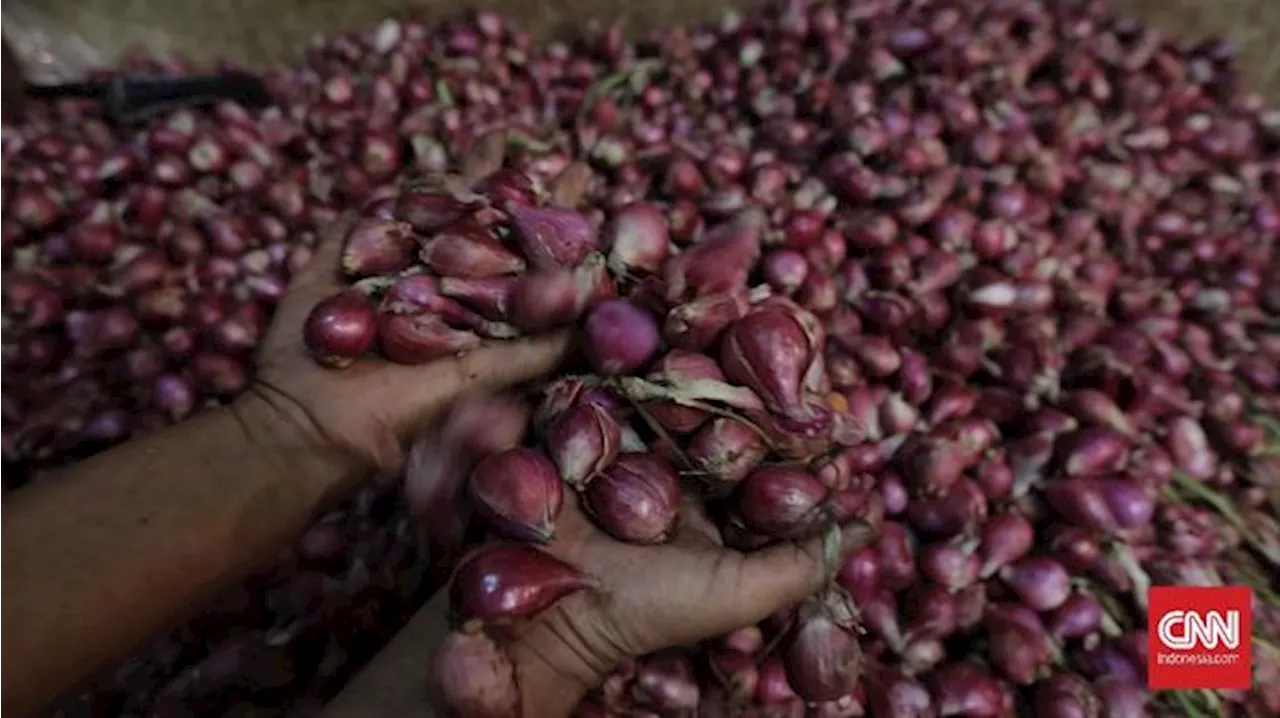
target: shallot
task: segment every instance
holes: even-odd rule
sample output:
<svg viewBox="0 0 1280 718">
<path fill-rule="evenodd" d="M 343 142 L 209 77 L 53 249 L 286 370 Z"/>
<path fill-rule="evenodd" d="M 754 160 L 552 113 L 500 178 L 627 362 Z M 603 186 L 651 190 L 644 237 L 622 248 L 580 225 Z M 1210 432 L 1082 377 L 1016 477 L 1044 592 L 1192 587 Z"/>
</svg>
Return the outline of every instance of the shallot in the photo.
<svg viewBox="0 0 1280 718">
<path fill-rule="evenodd" d="M 668 538 L 673 528 L 680 504 L 680 491 L 679 480 L 674 470 L 666 460 L 654 454 L 629 453 L 621 455 L 613 464 L 587 486 L 583 496 L 587 506 L 601 527 L 617 538 L 627 542 L 645 544 L 660 542 Z"/>
<path fill-rule="evenodd" d="M 541 612 L 563 597 L 593 585 L 593 580 L 577 569 L 538 549 L 516 543 L 494 543 L 478 549 L 462 561 L 455 574 L 450 589 L 450 600 L 460 619 L 466 622 L 485 622 L 525 618 Z"/>
<path fill-rule="evenodd" d="M 440 645 L 434 659 L 433 677 L 442 701 L 453 713 L 466 718 L 515 718 L 521 715 L 522 705 L 521 694 L 517 685 L 515 670 L 508 655 L 490 638 L 482 633 L 451 632 Z"/>
<path fill-rule="evenodd" d="M 370 301 L 358 290 L 353 289 L 344 291 L 318 303 L 306 318 L 305 335 L 307 346 L 321 363 L 334 368 L 342 368 L 349 365 L 371 348 L 377 335 L 377 315 Z"/>
<path fill-rule="evenodd" d="M 524 448 L 514 448 L 485 457 L 473 470 L 468 483 L 470 493 L 477 506 L 495 531 L 512 539 L 530 542 L 546 543 L 554 538 L 555 522 L 563 505 L 563 484 L 553 464 L 540 451 Z"/>
</svg>

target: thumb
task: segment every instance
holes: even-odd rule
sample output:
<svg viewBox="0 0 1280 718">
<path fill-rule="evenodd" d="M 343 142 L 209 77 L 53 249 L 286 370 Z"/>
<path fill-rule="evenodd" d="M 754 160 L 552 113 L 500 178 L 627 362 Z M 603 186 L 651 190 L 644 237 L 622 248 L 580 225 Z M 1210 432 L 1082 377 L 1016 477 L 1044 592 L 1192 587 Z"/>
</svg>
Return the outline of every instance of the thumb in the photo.
<svg viewBox="0 0 1280 718">
<path fill-rule="evenodd" d="M 348 231 L 356 220 L 356 213 L 348 211 L 336 221 L 321 231 L 310 259 L 291 279 L 285 294 L 277 306 L 273 327 L 280 326 L 295 332 L 315 304 L 340 290 L 345 284 L 340 277 L 340 261 Z"/>
<path fill-rule="evenodd" d="M 422 421 L 436 418 L 467 394 L 500 390 L 537 379 L 553 371 L 564 358 L 571 344 L 572 333 L 563 331 L 520 340 L 491 342 L 462 355 L 443 358 L 423 365 L 381 364 L 377 367 L 376 381 L 370 383 L 370 392 L 378 397 L 383 411 L 394 427 L 411 427 L 421 425 Z"/>
<path fill-rule="evenodd" d="M 718 599 L 712 603 L 727 607 L 725 613 L 733 615 L 733 625 L 726 627 L 726 631 L 757 623 L 782 607 L 797 603 L 826 585 L 850 554 L 873 543 L 876 531 L 863 521 L 852 521 L 821 535 L 802 542 L 786 543 L 745 554 L 735 578 L 730 585 L 718 586 L 724 593 L 723 602 Z"/>
</svg>

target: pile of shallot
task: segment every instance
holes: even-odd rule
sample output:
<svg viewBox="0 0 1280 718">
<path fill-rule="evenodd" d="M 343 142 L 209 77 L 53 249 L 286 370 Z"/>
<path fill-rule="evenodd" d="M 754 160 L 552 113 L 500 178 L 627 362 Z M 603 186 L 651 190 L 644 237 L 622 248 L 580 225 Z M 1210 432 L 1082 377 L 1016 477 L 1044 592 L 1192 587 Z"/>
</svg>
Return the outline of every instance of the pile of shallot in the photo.
<svg viewBox="0 0 1280 718">
<path fill-rule="evenodd" d="M 342 259 L 351 287 L 318 306 L 303 331 L 318 361 L 336 369 L 372 354 L 411 364 L 555 327 L 574 326 L 581 354 L 529 394 L 537 410 L 503 409 L 520 426 L 455 472 L 489 539 L 457 566 L 450 594 L 461 622 L 446 647 L 488 671 L 436 676 L 459 706 L 478 685 L 501 688 L 477 715 L 507 715 L 515 700 L 491 622 L 528 619 L 569 592 L 594 590 L 589 577 L 541 552 L 569 490 L 611 536 L 640 545 L 667 540 L 682 495 L 702 498 L 728 544 L 746 549 L 816 533 L 850 516 L 879 526 L 879 539 L 841 566 L 833 589 L 716 640 L 635 658 L 589 696 L 581 715 L 1014 716 L 1271 715 L 1280 710 L 1280 504 L 1280 241 L 1280 115 L 1242 88 L 1226 43 L 1181 41 L 1107 10 L 1105 2 L 790 1 L 632 42 L 614 28 L 539 48 L 490 12 L 432 26 L 405 20 L 318 43 L 299 66 L 271 71 L 282 105 L 254 117 L 227 106 L 208 116 L 181 111 L 125 137 L 73 102 L 42 107 L 4 130 L 5 456 L 46 463 L 188 414 L 200 399 L 235 394 L 280 283 L 338 208 L 361 210 Z M 99 686 L 85 710 L 185 713 L 328 697 L 439 582 L 426 574 L 426 538 L 441 525 L 416 499 L 371 489 L 314 527 L 275 570 L 255 578 Z M 1146 589 L 1163 584 L 1252 587 L 1254 689 L 1151 694 L 1147 689 Z M 510 165 L 471 186 L 421 182 L 495 128 L 508 133 Z M 582 208 L 556 207 L 542 187 L 575 159 L 594 169 Z"/>
<path fill-rule="evenodd" d="M 448 642 L 440 666 L 472 665 L 479 650 L 497 674 L 449 671 L 443 691 L 461 714 L 488 702 L 519 703 L 510 668 L 483 632 L 486 624 L 532 617 L 568 593 L 590 587 L 590 577 L 529 545 L 552 541 L 567 484 L 601 528 L 621 541 L 649 545 L 670 539 L 685 490 L 723 506 L 723 533 L 745 548 L 813 536 L 837 522 L 884 515 L 872 479 L 853 476 L 833 459 L 834 452 L 865 442 L 867 428 L 829 384 L 823 365 L 824 330 L 817 316 L 765 287 L 749 293 L 748 280 L 761 254 L 765 217 L 747 209 L 709 230 L 698 242 L 675 254 L 660 210 L 645 202 L 628 205 L 610 216 L 601 234 L 576 210 L 540 204 L 531 178 L 502 169 L 469 187 L 405 192 L 373 203 L 346 236 L 342 266 L 356 284 L 317 304 L 305 323 L 305 338 L 317 361 L 338 370 L 374 347 L 392 361 L 414 364 L 473 349 L 482 334 L 494 338 L 511 331 L 538 332 L 566 324 L 583 312 L 583 355 L 593 372 L 552 381 L 535 416 L 541 448 L 512 447 L 484 457 L 466 477 L 466 491 L 480 521 L 504 541 L 485 545 L 461 561 L 449 590 L 463 631 Z M 807 604 L 787 648 L 787 667 L 807 701 L 838 701 L 856 686 L 859 667 L 856 614 L 847 597 L 835 592 Z M 837 666 L 827 665 L 831 653 L 852 653 Z"/>
</svg>

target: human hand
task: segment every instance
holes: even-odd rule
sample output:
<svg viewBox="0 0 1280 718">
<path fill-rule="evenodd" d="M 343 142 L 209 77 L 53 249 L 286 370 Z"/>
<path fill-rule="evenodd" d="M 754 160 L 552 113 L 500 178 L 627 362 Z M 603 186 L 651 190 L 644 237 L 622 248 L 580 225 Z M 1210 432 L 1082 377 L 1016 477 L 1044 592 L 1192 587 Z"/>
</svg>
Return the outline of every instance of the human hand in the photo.
<svg viewBox="0 0 1280 718">
<path fill-rule="evenodd" d="M 463 394 L 496 389 L 531 380 L 553 369 L 568 347 L 568 334 L 562 333 L 522 340 L 487 343 L 464 355 L 413 366 L 396 364 L 377 357 L 366 357 L 340 372 L 317 365 L 305 346 L 302 326 L 314 305 L 343 287 L 339 273 L 339 260 L 350 217 L 339 222 L 323 237 L 312 260 L 294 279 L 263 342 L 252 395 L 276 415 L 267 421 L 285 418 L 300 426 L 318 451 L 336 451 L 362 469 L 389 475 L 398 473 L 405 460 L 402 445 L 413 431 L 437 418 Z M 500 132 L 482 138 L 464 162 L 458 179 L 468 184 L 501 168 L 507 138 Z M 581 197 L 581 168 L 572 167 L 549 189 L 561 204 L 576 205 Z"/>
<path fill-rule="evenodd" d="M 570 493 L 556 523 L 556 538 L 542 549 L 564 562 L 576 566 L 595 581 L 593 587 L 570 594 L 530 620 L 497 628 L 514 669 L 524 715 L 568 716 L 583 696 L 625 661 L 669 647 L 687 645 L 754 624 L 820 590 L 849 555 L 874 541 L 873 527 L 857 520 L 839 528 L 838 536 L 829 532 L 802 542 L 784 543 L 748 553 L 727 548 L 695 498 L 689 497 L 682 503 L 676 530 L 669 542 L 653 546 L 622 543 L 595 526 L 582 510 L 576 495 Z"/>
</svg>

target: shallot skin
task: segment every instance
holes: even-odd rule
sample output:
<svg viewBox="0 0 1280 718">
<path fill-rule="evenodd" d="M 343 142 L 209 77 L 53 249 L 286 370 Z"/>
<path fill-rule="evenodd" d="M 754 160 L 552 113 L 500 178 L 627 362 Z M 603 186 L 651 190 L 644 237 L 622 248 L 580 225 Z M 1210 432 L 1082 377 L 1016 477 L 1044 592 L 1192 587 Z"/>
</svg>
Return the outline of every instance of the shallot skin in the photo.
<svg viewBox="0 0 1280 718">
<path fill-rule="evenodd" d="M 700 690 L 694 679 L 692 668 L 687 657 L 676 650 L 669 650 L 657 653 L 645 659 L 637 669 L 637 675 L 632 687 L 632 694 L 643 705 L 650 706 L 666 714 L 683 714 L 697 709 L 700 697 Z"/>
<path fill-rule="evenodd" d="M 722 344 L 721 364 L 726 375 L 732 380 L 751 387 L 764 399 L 771 411 L 784 415 L 797 411 L 800 403 L 804 377 L 812 359 L 811 348 L 802 328 L 790 317 L 778 310 L 757 310 L 730 325 Z"/>
<path fill-rule="evenodd" d="M 454 576 L 450 588 L 450 601 L 459 619 L 465 623 L 511 620 L 530 617 L 544 610 L 563 597 L 593 585 L 593 581 L 577 569 L 540 550 L 517 543 L 495 543 L 478 549 L 461 563 Z"/>
<path fill-rule="evenodd" d="M 621 438 L 621 426 L 608 410 L 595 403 L 583 402 L 566 412 L 553 422 L 546 433 L 548 452 L 559 470 L 562 478 L 576 488 L 584 488 L 592 478 L 609 466 L 618 455 Z"/>
<path fill-rule="evenodd" d="M 608 252 L 608 260 L 611 270 L 616 274 L 622 274 L 630 270 L 653 273 L 659 271 L 669 252 L 670 239 L 666 223 L 658 206 L 648 203 L 637 203 L 625 207 L 613 217 L 607 230 L 603 243 Z"/>
<path fill-rule="evenodd" d="M 355 277 L 387 275 L 407 268 L 413 260 L 413 253 L 416 243 L 411 226 L 405 223 L 371 217 L 358 220 L 348 232 L 341 260 L 343 272 Z"/>
<path fill-rule="evenodd" d="M 1047 611 L 1059 607 L 1068 599 L 1070 588 L 1070 578 L 1065 569 L 1057 562 L 1051 559 L 1040 557 L 1030 557 L 1017 562 L 1003 570 L 1002 575 L 1007 584 L 1031 607 L 1040 611 Z"/>
<path fill-rule="evenodd" d="M 726 418 L 716 418 L 702 428 L 693 438 L 688 449 L 690 458 L 699 469 L 729 486 L 737 483 L 747 476 L 767 454 L 767 449 L 757 432 L 738 421 Z"/>
<path fill-rule="evenodd" d="M 675 348 L 657 360 L 651 368 L 648 378 L 655 381 L 680 381 L 690 379 L 708 379 L 721 382 L 725 378 L 714 359 L 706 355 Z M 673 401 L 651 403 L 645 408 L 651 416 L 668 430 L 680 434 L 687 434 L 699 428 L 710 416 L 709 412 L 698 408 L 685 406 Z"/>
<path fill-rule="evenodd" d="M 582 308 L 581 288 L 573 270 L 561 268 L 524 275 L 513 280 L 507 301 L 510 305 L 511 320 L 521 328 L 531 332 L 541 332 L 571 323 Z"/>
<path fill-rule="evenodd" d="M 488 456 L 472 471 L 469 482 L 470 494 L 496 531 L 512 539 L 545 544 L 554 538 L 555 523 L 563 504 L 563 484 L 553 464 L 540 451 L 524 448 L 515 448 Z"/>
<path fill-rule="evenodd" d="M 835 700 L 851 692 L 858 677 L 863 656 L 856 637 L 852 631 L 835 623 L 830 616 L 816 614 L 802 620 L 784 653 L 784 663 L 790 683 L 798 695 L 811 702 Z"/>
<path fill-rule="evenodd" d="M 513 228 L 527 257 L 534 268 L 543 270 L 577 266 L 598 247 L 599 241 L 595 231 L 581 214 L 570 209 L 558 207 L 538 207 L 516 206 L 511 212 Z"/>
<path fill-rule="evenodd" d="M 597 369 L 606 374 L 627 374 L 642 368 L 659 348 L 659 332 L 655 319 L 626 300 L 610 300 L 600 304 L 589 314 L 585 326 L 588 344 L 588 352 Z"/>
<path fill-rule="evenodd" d="M 526 262 L 493 238 L 484 230 L 465 223 L 457 223 L 438 232 L 423 244 L 418 256 L 423 263 L 441 276 L 469 279 L 489 278 L 521 273 L 526 269 Z"/>
<path fill-rule="evenodd" d="M 376 335 L 376 313 L 371 303 L 357 290 L 348 290 L 320 302 L 308 315 L 304 330 L 307 346 L 320 363 L 333 368 L 343 368 L 349 365 L 373 346 Z"/>
<path fill-rule="evenodd" d="M 640 544 L 660 543 L 667 539 L 674 527 L 680 503 L 679 479 L 674 470 L 666 460 L 654 454 L 624 454 L 589 485 L 584 493 L 584 500 L 597 522 L 608 532 L 620 540 Z"/>
<path fill-rule="evenodd" d="M 682 253 L 669 258 L 664 265 L 663 271 L 669 300 L 678 300 L 691 293 L 694 297 L 703 297 L 744 287 L 750 269 L 759 256 L 761 236 L 766 220 L 762 212 L 754 208 L 737 214 L 730 220 L 716 227 L 698 244 Z"/>
<path fill-rule="evenodd" d="M 767 468 L 758 470 L 747 476 L 739 487 L 738 510 L 751 528 L 778 539 L 795 539 L 809 536 L 828 520 L 823 508 L 830 491 L 818 480 L 806 473 L 781 468 Z"/>
<path fill-rule="evenodd" d="M 377 320 L 378 344 L 385 356 L 395 362 L 408 365 L 423 364 L 445 357 L 463 353 L 480 345 L 480 338 L 471 332 L 455 329 L 449 326 L 437 315 L 424 312 L 413 314 L 403 314 L 383 312 Z"/>
</svg>

